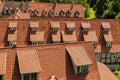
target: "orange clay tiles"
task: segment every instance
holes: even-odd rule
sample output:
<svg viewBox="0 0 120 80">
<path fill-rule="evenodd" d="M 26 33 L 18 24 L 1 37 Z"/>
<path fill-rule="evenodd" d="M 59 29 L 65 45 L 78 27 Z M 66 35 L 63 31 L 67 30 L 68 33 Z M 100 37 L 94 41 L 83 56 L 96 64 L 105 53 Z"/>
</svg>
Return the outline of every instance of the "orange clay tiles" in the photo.
<svg viewBox="0 0 120 80">
<path fill-rule="evenodd" d="M 105 41 L 108 42 L 112 42 L 113 40 L 113 38 L 111 32 L 110 31 L 108 32 L 103 34 L 104 36 Z"/>
<path fill-rule="evenodd" d="M 6 71 L 6 56 L 7 58 L 6 53 L 0 53 L 0 75 L 4 75 Z"/>
<path fill-rule="evenodd" d="M 9 21 L 9 29 L 11 27 L 15 27 L 16 29 L 17 25 L 17 21 Z"/>
<path fill-rule="evenodd" d="M 13 32 L 15 33 L 9 33 L 8 36 L 8 41 L 17 41 L 17 31 Z"/>
<path fill-rule="evenodd" d="M 75 22 L 66 22 L 66 27 L 69 28 L 75 28 Z"/>
<path fill-rule="evenodd" d="M 13 49 L 11 48 L 6 48 L 0 49 L 0 55 L 2 55 L 3 51 L 5 54 L 5 51 L 7 56 L 6 59 L 6 67 L 7 67 L 5 71 L 6 73 L 4 74 L 5 78 L 5 80 L 20 80 L 22 79 L 21 74 L 25 73 L 38 72 L 38 75 L 39 79 L 37 80 L 46 80 L 51 76 L 55 75 L 56 76 L 58 80 L 70 80 L 68 79 L 77 80 L 85 80 L 83 79 L 90 80 L 101 80 L 99 75 L 96 61 L 94 55 L 95 57 L 94 52 L 91 43 L 92 42 L 77 42 L 79 43 L 63 44 L 56 44 L 50 45 L 52 44 L 37 46 L 18 47 Z M 80 46 L 84 47 L 85 50 L 87 54 L 85 55 L 88 56 L 89 56 L 89 58 L 92 62 L 92 63 L 89 67 L 89 73 L 85 74 L 77 75 L 74 73 L 74 71 L 72 63 L 72 59 L 71 59 L 69 54 L 66 49 L 66 47 L 82 47 Z M 84 56 L 84 53 L 80 53 L 78 54 L 83 54 Z"/>
<path fill-rule="evenodd" d="M 24 50 L 17 50 L 17 54 L 19 66 L 20 72 L 21 74 L 30 73 L 40 72 L 41 71 L 41 67 L 39 61 L 38 56 L 35 50 L 31 50 L 27 49 L 29 50 L 26 49 Z"/>
<path fill-rule="evenodd" d="M 60 28 L 60 26 L 59 22 L 54 22 L 56 21 L 52 22 L 54 21 L 50 22 L 51 24 L 51 28 Z"/>
<path fill-rule="evenodd" d="M 111 27 L 109 22 L 101 22 L 103 28 L 110 28 Z"/>
</svg>

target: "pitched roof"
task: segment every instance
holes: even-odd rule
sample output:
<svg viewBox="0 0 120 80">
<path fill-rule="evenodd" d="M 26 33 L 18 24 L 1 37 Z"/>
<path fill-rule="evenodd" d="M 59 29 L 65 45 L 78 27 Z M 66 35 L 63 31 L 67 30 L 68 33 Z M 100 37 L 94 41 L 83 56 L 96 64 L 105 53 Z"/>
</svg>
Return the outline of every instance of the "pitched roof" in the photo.
<svg viewBox="0 0 120 80">
<path fill-rule="evenodd" d="M 18 25 L 17 26 L 17 21 L 9 21 L 9 27 L 17 27 Z"/>
<path fill-rule="evenodd" d="M 83 33 L 84 41 L 98 41 L 98 39 L 95 31 L 88 31 L 88 33 Z"/>
<path fill-rule="evenodd" d="M 18 13 L 14 15 L 14 19 L 30 19 L 30 13 Z"/>
<path fill-rule="evenodd" d="M 90 22 L 81 22 L 82 26 L 82 28 L 90 28 L 91 26 L 90 27 Z"/>
<path fill-rule="evenodd" d="M 111 43 L 113 40 L 113 38 L 111 32 L 110 31 L 106 33 L 103 33 L 105 41 L 108 42 L 110 41 Z"/>
<path fill-rule="evenodd" d="M 103 28 L 110 28 L 111 27 L 109 22 L 101 22 Z"/>
<path fill-rule="evenodd" d="M 57 33 L 51 33 L 53 43 L 54 42 L 61 42 L 61 34 L 59 30 Z"/>
<path fill-rule="evenodd" d="M 104 64 L 99 62 L 97 62 L 99 72 L 101 79 L 102 80 L 118 80 L 118 78 L 110 71 L 112 70 L 108 70 L 110 69 Z"/>
<path fill-rule="evenodd" d="M 63 31 L 61 31 L 62 33 L 62 38 L 64 42 L 76 42 L 77 40 L 75 31 L 72 32 L 72 34 L 68 34 Z"/>
<path fill-rule="evenodd" d="M 51 28 L 60 28 L 59 22 L 54 22 L 56 21 L 52 22 L 51 23 Z"/>
<path fill-rule="evenodd" d="M 27 73 L 31 73 L 40 72 L 41 70 L 40 64 L 39 61 L 38 56 L 35 50 L 31 50 L 27 49 L 29 50 L 19 50 L 18 49 L 17 54 L 19 65 L 21 75 L 22 74 Z"/>
<path fill-rule="evenodd" d="M 92 64 L 92 62 L 89 57 L 88 54 L 83 46 L 79 46 L 75 47 L 77 46 L 74 46 L 70 47 L 66 47 L 67 50 L 72 60 L 76 66 L 88 65 Z"/>
<path fill-rule="evenodd" d="M 6 53 L 0 53 L 0 75 L 4 75 L 6 71 Z"/>
<path fill-rule="evenodd" d="M 36 33 L 32 34 L 30 34 L 30 41 L 44 41 L 44 31 L 37 31 Z"/>
<path fill-rule="evenodd" d="M 75 22 L 66 22 L 67 29 L 68 28 L 75 28 Z"/>
</svg>

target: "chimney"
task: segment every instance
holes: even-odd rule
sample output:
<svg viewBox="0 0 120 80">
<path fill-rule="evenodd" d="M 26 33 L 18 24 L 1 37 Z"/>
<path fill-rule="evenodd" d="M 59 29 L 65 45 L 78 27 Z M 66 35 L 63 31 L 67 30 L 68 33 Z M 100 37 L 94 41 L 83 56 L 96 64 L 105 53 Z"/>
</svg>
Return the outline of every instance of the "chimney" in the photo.
<svg viewBox="0 0 120 80">
<path fill-rule="evenodd" d="M 54 12 L 57 4 L 57 1 L 54 1 L 54 2 L 53 8 Z"/>
</svg>

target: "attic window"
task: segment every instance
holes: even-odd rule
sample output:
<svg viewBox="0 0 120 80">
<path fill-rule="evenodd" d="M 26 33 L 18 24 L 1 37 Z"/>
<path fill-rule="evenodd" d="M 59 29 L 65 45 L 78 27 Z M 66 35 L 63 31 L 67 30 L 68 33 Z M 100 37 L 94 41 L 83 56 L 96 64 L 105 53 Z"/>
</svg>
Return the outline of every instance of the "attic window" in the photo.
<svg viewBox="0 0 120 80">
<path fill-rule="evenodd" d="M 62 9 L 59 13 L 59 16 L 62 17 L 63 17 L 65 13 Z"/>
<path fill-rule="evenodd" d="M 9 41 L 9 46 L 11 47 L 15 47 L 16 45 L 16 41 Z"/>
<path fill-rule="evenodd" d="M 71 58 L 73 66 L 75 73 L 76 74 L 84 73 L 88 73 L 89 70 L 88 69 L 89 65 L 93 63 L 92 62 L 89 57 L 84 47 L 82 46 L 67 46 L 66 48 Z M 78 58 L 78 56 L 79 56 L 79 57 Z"/>
<path fill-rule="evenodd" d="M 111 32 L 110 31 L 107 33 L 102 34 L 104 35 L 104 38 L 106 43 L 106 47 L 112 47 L 113 38 Z"/>
<path fill-rule="evenodd" d="M 14 9 L 10 8 L 9 7 L 8 12 L 9 15 L 13 14 L 13 10 Z"/>
<path fill-rule="evenodd" d="M 90 23 L 88 22 L 81 22 L 82 26 L 83 32 L 88 32 L 90 28 Z"/>
<path fill-rule="evenodd" d="M 38 12 L 38 10 L 34 10 L 34 16 L 37 16 Z"/>
<path fill-rule="evenodd" d="M 33 21 L 31 22 L 30 23 L 30 31 L 32 32 L 36 32 L 38 27 L 39 27 L 39 25 L 38 21 Z"/>
<path fill-rule="evenodd" d="M 51 22 L 51 32 L 58 32 L 58 31 L 60 27 L 59 22 Z"/>
<path fill-rule="evenodd" d="M 6 14 L 8 13 L 8 8 L 6 6 L 3 10 L 3 14 L 7 15 Z"/>
<path fill-rule="evenodd" d="M 48 14 L 49 17 L 54 17 L 54 13 L 53 10 L 50 10 Z"/>
<path fill-rule="evenodd" d="M 9 21 L 8 31 L 11 32 L 15 32 L 17 27 L 17 22 L 15 21 L 11 21 L 10 23 Z"/>
<path fill-rule="evenodd" d="M 110 30 L 110 26 L 111 27 L 109 22 L 101 22 L 102 26 L 104 32 L 108 32 Z"/>
<path fill-rule="evenodd" d="M 46 17 L 47 12 L 44 10 L 42 12 L 42 17 Z"/>
<path fill-rule="evenodd" d="M 84 65 L 82 66 L 78 66 L 77 69 L 77 74 L 88 73 L 89 72 L 88 65 Z"/>
<path fill-rule="evenodd" d="M 74 17 L 79 17 L 80 14 L 77 10 L 74 14 Z"/>
<path fill-rule="evenodd" d="M 30 16 L 33 16 L 33 10 L 31 9 L 30 8 L 28 12 L 30 13 Z"/>
<path fill-rule="evenodd" d="M 0 75 L 0 80 L 3 80 L 3 75 Z"/>
<path fill-rule="evenodd" d="M 66 12 L 66 17 L 70 17 L 71 13 L 69 10 Z"/>
<path fill-rule="evenodd" d="M 75 22 L 66 22 L 67 28 L 67 32 L 73 32 L 75 28 Z"/>
</svg>

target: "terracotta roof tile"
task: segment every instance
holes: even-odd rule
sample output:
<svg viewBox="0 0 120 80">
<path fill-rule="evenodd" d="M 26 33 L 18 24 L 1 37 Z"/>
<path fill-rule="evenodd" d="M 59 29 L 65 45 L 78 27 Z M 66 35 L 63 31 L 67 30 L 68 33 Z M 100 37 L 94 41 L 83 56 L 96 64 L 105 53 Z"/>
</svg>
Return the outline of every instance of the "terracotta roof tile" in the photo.
<svg viewBox="0 0 120 80">
<path fill-rule="evenodd" d="M 9 33 L 8 36 L 8 41 L 17 41 L 17 31 L 13 32 L 15 33 Z"/>
<path fill-rule="evenodd" d="M 30 19 L 30 13 L 17 13 L 14 17 L 14 19 Z"/>
<path fill-rule="evenodd" d="M 67 50 L 71 58 L 75 64 L 77 66 L 88 65 L 92 64 L 92 62 L 89 57 L 84 47 L 82 46 L 76 46 L 78 47 L 73 46 L 71 47 L 66 47 Z"/>
<path fill-rule="evenodd" d="M 59 22 L 54 22 L 56 21 L 52 22 L 51 23 L 51 28 L 60 28 Z"/>
<path fill-rule="evenodd" d="M 52 37 L 52 41 L 55 42 L 61 42 L 61 34 L 59 30 L 57 33 L 51 33 Z"/>
<path fill-rule="evenodd" d="M 91 26 L 90 27 L 90 22 L 81 22 L 82 28 L 90 28 Z"/>
<path fill-rule="evenodd" d="M 110 28 L 111 27 L 109 22 L 101 22 L 103 28 Z"/>
<path fill-rule="evenodd" d="M 61 31 L 62 33 L 62 37 L 64 42 L 72 42 L 77 41 L 76 35 L 74 30 L 72 34 L 68 34 L 63 31 Z"/>
<path fill-rule="evenodd" d="M 30 34 L 30 41 L 44 41 L 44 31 L 37 31 L 36 33 L 32 34 Z"/>
<path fill-rule="evenodd" d="M 38 28 L 39 26 L 39 22 L 37 21 L 30 21 L 30 28 Z"/>
<path fill-rule="evenodd" d="M 110 30 L 108 33 L 103 33 L 105 41 L 108 42 L 110 41 L 111 43 L 113 40 L 113 38 Z"/>
<path fill-rule="evenodd" d="M 95 31 L 90 31 L 87 33 L 83 33 L 84 41 L 98 41 L 98 39 Z"/>
<path fill-rule="evenodd" d="M 17 27 L 17 21 L 9 21 L 9 27 Z"/>
<path fill-rule="evenodd" d="M 39 61 L 38 56 L 35 50 L 31 50 L 27 49 L 29 50 L 18 50 L 17 53 L 18 60 L 19 64 L 20 72 L 21 74 L 28 73 L 40 72 L 41 70 L 40 64 Z"/>
<path fill-rule="evenodd" d="M 103 63 L 97 62 L 99 72 L 101 79 L 102 80 L 118 80 L 118 78 L 110 71 L 112 70 L 108 70 L 110 69 L 105 65 Z"/>
<path fill-rule="evenodd" d="M 75 22 L 66 22 L 67 29 L 68 28 L 75 28 Z"/>
<path fill-rule="evenodd" d="M 6 70 L 6 53 L 0 53 L 0 75 L 1 75 L 5 74 Z"/>
</svg>

